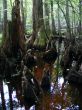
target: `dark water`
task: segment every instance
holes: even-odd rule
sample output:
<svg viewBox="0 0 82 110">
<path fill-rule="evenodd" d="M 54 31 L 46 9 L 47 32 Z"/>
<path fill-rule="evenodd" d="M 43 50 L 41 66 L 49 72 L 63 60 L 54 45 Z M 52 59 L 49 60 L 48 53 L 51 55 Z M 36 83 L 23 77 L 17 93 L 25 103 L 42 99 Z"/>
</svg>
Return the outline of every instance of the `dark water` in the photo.
<svg viewBox="0 0 82 110">
<path fill-rule="evenodd" d="M 62 86 L 62 85 L 64 81 L 62 77 L 59 77 L 58 80 L 58 84 L 54 84 L 52 81 L 51 86 L 50 92 L 48 92 L 44 93 L 44 94 L 41 101 L 39 106 L 38 107 L 36 106 L 35 108 L 35 105 L 30 108 L 29 110 L 79 110 L 79 106 L 78 105 L 74 105 L 71 99 L 73 98 L 70 96 L 68 91 L 70 91 L 69 86 L 69 85 L 67 82 L 66 84 Z M 16 93 L 17 92 L 13 91 L 12 96 L 13 102 L 13 106 L 14 106 L 13 110 L 25 110 L 25 107 L 21 107 L 16 97 Z M 9 99 L 8 86 L 3 82 L 4 87 L 4 91 L 6 106 L 6 110 L 10 110 L 9 103 Z M 0 109 L 1 107 L 2 102 L 1 99 L 1 93 L 0 95 Z"/>
</svg>

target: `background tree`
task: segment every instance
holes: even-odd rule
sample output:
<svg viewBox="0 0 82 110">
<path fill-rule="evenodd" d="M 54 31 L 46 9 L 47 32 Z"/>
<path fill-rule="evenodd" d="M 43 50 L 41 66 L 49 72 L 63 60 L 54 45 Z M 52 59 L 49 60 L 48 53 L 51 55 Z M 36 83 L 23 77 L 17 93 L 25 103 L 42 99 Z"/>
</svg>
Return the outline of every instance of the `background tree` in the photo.
<svg viewBox="0 0 82 110">
<path fill-rule="evenodd" d="M 21 4 L 21 14 L 25 30 L 25 34 L 33 34 L 32 42 L 34 42 L 36 38 L 39 39 L 40 41 L 37 40 L 38 44 L 40 42 L 42 45 L 43 43 L 43 42 L 47 41 L 48 37 L 52 34 L 51 33 L 56 36 L 57 32 L 60 33 L 59 30 L 61 31 L 61 35 L 63 32 L 65 36 L 71 37 L 74 32 L 76 32 L 75 36 L 76 34 L 78 37 L 78 32 L 80 36 L 81 34 L 81 4 L 81 0 L 72 0 L 74 1 L 68 0 L 69 1 L 61 0 L 62 1 L 58 0 L 41 0 L 43 1 L 39 0 L 32 1 L 26 0 L 20 0 Z M 1 22 L 4 22 L 4 24 L 6 23 L 7 19 L 10 20 L 11 20 L 11 11 L 14 0 L 2 0 L 4 1 L 0 1 L 1 2 L 0 6 L 2 9 L 2 2 L 3 4 L 3 9 L 4 11 L 1 10 Z M 41 31 L 42 29 L 42 25 L 43 27 L 43 31 Z M 5 32 L 4 35 L 6 32 L 6 30 L 3 32 Z M 42 37 L 37 37 L 37 36 L 41 36 Z M 4 3 L 5 1 L 5 5 Z M 3 21 L 4 19 L 5 21 Z M 4 27 L 6 28 L 6 26 Z M 42 34 L 43 32 L 43 36 Z"/>
<path fill-rule="evenodd" d="M 51 15 L 52 27 L 52 33 L 53 35 L 57 34 L 56 29 L 55 23 L 54 12 L 54 6 L 53 8 L 54 3 L 53 0 L 49 1 L 51 2 Z"/>
<path fill-rule="evenodd" d="M 3 0 L 3 37 L 6 37 L 7 33 L 7 0 Z"/>
</svg>

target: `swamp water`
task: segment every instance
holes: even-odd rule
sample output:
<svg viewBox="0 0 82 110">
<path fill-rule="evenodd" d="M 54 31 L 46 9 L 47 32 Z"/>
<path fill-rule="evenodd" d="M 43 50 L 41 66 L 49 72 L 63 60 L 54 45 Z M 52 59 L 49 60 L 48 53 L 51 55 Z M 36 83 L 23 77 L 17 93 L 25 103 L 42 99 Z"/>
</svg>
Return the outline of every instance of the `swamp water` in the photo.
<svg viewBox="0 0 82 110">
<path fill-rule="evenodd" d="M 75 96 L 75 92 L 74 94 L 72 93 L 76 90 L 74 89 L 74 91 L 70 91 L 73 90 L 72 88 L 71 90 L 68 83 L 64 84 L 63 85 L 64 79 L 61 77 L 59 77 L 58 80 L 58 84 L 54 84 L 52 81 L 51 86 L 51 88 L 49 92 L 45 92 L 40 103 L 38 107 L 34 105 L 35 106 L 30 107 L 30 109 L 28 110 L 80 110 L 78 105 L 73 103 Z M 13 90 L 12 96 L 13 104 L 13 110 L 25 110 L 25 107 L 21 107 L 16 97 L 16 91 Z M 10 110 L 10 106 L 9 97 L 8 88 L 7 83 L 6 85 L 3 81 L 4 96 L 5 98 L 6 110 Z M 2 110 L 2 106 L 1 93 L 0 96 L 0 110 Z"/>
</svg>

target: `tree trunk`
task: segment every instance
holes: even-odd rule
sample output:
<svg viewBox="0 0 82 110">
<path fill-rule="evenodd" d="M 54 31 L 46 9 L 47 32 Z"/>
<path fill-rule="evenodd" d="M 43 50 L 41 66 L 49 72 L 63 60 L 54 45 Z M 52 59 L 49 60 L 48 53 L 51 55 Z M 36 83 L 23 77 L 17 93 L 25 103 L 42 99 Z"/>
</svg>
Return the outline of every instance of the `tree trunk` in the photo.
<svg viewBox="0 0 82 110">
<path fill-rule="evenodd" d="M 38 17 L 39 19 L 38 26 L 40 35 L 39 38 L 39 44 L 44 45 L 46 44 L 47 38 L 49 38 L 47 33 L 45 29 L 44 21 L 43 16 L 43 0 L 39 0 L 39 4 L 38 7 L 39 13 L 38 11 L 39 15 Z"/>
<path fill-rule="evenodd" d="M 71 32 L 70 23 L 69 10 L 69 2 L 70 1 L 66 0 L 66 19 L 67 23 L 66 21 L 67 25 L 67 37 L 71 38 Z"/>
<path fill-rule="evenodd" d="M 51 0 L 51 14 L 52 26 L 52 33 L 53 35 L 57 34 L 56 29 L 54 17 L 53 8 L 53 0 Z"/>
<path fill-rule="evenodd" d="M 33 0 L 33 31 L 32 40 L 32 44 L 33 44 L 35 40 L 37 35 L 38 25 L 38 6 L 39 0 Z"/>
<path fill-rule="evenodd" d="M 22 21 L 24 28 L 23 26 L 25 33 L 26 31 L 26 16 L 24 8 L 24 1 L 23 3 L 24 0 L 21 0 L 21 11 L 22 17 Z M 25 1 L 25 5 L 26 4 L 26 0 Z M 25 9 L 27 7 L 26 5 Z"/>
<path fill-rule="evenodd" d="M 72 7 L 72 29 L 71 30 L 73 36 L 74 33 L 74 11 Z"/>
<path fill-rule="evenodd" d="M 79 22 L 79 30 L 78 28 L 79 32 L 79 36 L 80 35 L 82 34 L 82 29 L 81 31 L 82 27 L 82 0 L 79 0 L 79 19 L 80 17 Z"/>
<path fill-rule="evenodd" d="M 3 23 L 4 21 L 3 26 L 3 37 L 6 37 L 7 35 L 7 0 L 3 0 Z"/>
<path fill-rule="evenodd" d="M 11 50 L 13 54 L 14 57 L 17 57 L 18 52 L 20 51 L 21 54 L 21 51 L 23 55 L 24 54 L 26 50 L 25 49 L 25 41 L 24 28 L 23 24 L 21 20 L 20 9 L 20 4 L 19 0 L 15 0 L 15 4 L 12 9 L 12 34 L 11 38 L 12 44 L 12 50 Z"/>
<path fill-rule="evenodd" d="M 6 110 L 5 100 L 4 95 L 3 86 L 3 82 L 1 80 L 0 82 L 1 93 L 2 105 L 2 110 Z"/>
<path fill-rule="evenodd" d="M 45 30 L 48 36 L 50 36 L 51 30 L 50 32 L 50 27 L 49 18 L 50 20 L 49 15 L 49 5 L 47 1 L 48 0 L 45 0 L 44 7 L 44 20 L 45 26 Z"/>
<path fill-rule="evenodd" d="M 1 22 L 1 7 L 0 9 L 0 24 Z"/>
<path fill-rule="evenodd" d="M 74 10 L 74 33 L 76 36 L 77 32 L 76 21 L 76 14 Z"/>
<path fill-rule="evenodd" d="M 25 12 L 24 21 L 25 33 L 26 31 L 26 27 L 27 23 L 26 25 L 27 15 L 27 7 L 28 3 L 27 5 L 27 0 L 25 0 L 25 10 L 24 14 Z"/>
<path fill-rule="evenodd" d="M 61 29 L 60 18 L 60 11 L 59 4 L 59 0 L 58 1 L 58 33 L 60 37 L 61 35 Z"/>
<path fill-rule="evenodd" d="M 2 33 L 2 18 L 1 17 L 2 9 L 0 7 L 0 33 Z"/>
<path fill-rule="evenodd" d="M 12 95 L 12 88 L 10 83 L 8 83 L 9 96 L 10 106 L 10 110 L 13 110 L 13 106 Z"/>
<path fill-rule="evenodd" d="M 31 39 L 31 44 L 33 44 L 38 35 L 39 32 L 39 39 L 41 38 L 42 41 L 44 39 L 42 38 L 43 36 L 45 40 L 45 31 L 44 33 L 45 30 L 43 16 L 43 4 L 42 0 L 33 0 L 33 35 Z M 40 40 L 37 42 L 39 45 L 40 41 Z"/>
</svg>

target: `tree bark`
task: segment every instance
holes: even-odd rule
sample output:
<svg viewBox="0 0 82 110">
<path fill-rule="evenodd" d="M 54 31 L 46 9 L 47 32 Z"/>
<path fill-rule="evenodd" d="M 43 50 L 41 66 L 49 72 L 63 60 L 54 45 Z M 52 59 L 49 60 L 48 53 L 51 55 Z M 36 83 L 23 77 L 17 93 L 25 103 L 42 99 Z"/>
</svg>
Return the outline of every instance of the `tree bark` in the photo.
<svg viewBox="0 0 82 110">
<path fill-rule="evenodd" d="M 51 14 L 52 26 L 52 33 L 53 35 L 57 34 L 56 29 L 54 17 L 53 8 L 53 0 L 51 0 Z"/>
<path fill-rule="evenodd" d="M 3 37 L 6 37 L 7 35 L 7 0 L 3 0 Z"/>
<path fill-rule="evenodd" d="M 8 83 L 9 96 L 10 104 L 10 110 L 13 110 L 13 106 L 12 95 L 12 88 L 10 83 Z"/>
<path fill-rule="evenodd" d="M 69 2 L 70 1 L 66 0 L 66 17 L 67 23 L 66 21 L 67 25 L 67 37 L 71 38 L 71 32 L 70 23 L 69 10 Z"/>
<path fill-rule="evenodd" d="M 24 5 L 24 0 L 21 0 L 21 4 L 20 8 L 21 8 L 22 20 L 24 31 L 25 33 L 26 31 L 26 21 L 27 15 L 25 14 Z M 27 0 L 25 0 L 25 4 L 27 4 L 26 1 Z M 27 7 L 26 5 L 25 8 Z"/>
<path fill-rule="evenodd" d="M 80 17 L 79 22 L 79 30 L 78 28 L 79 32 L 79 36 L 80 35 L 82 34 L 82 0 L 79 0 L 79 19 Z"/>
<path fill-rule="evenodd" d="M 38 6 L 39 0 L 33 0 L 33 30 L 32 43 L 33 44 L 35 40 L 37 35 L 38 25 Z"/>
<path fill-rule="evenodd" d="M 1 93 L 2 105 L 2 110 L 6 110 L 5 100 L 4 95 L 3 86 L 3 82 L 1 80 L 0 82 Z"/>
<path fill-rule="evenodd" d="M 59 4 L 59 0 L 58 1 L 58 33 L 60 37 L 61 35 L 61 29 L 60 18 L 60 11 Z"/>
<path fill-rule="evenodd" d="M 45 29 L 49 36 L 50 32 L 50 27 L 49 18 L 50 20 L 49 13 L 49 3 L 48 5 L 47 0 L 45 0 L 44 7 L 44 14 L 45 12 L 44 16 L 45 28 Z"/>
<path fill-rule="evenodd" d="M 39 33 L 40 37 L 38 38 L 42 37 L 42 33 L 44 33 L 45 27 L 44 26 L 43 13 L 43 4 L 42 0 L 33 0 L 33 34 L 31 40 L 31 44 L 33 44 L 38 35 L 39 32 L 40 34 Z M 44 40 L 45 38 L 43 34 Z M 44 28 L 44 29 L 43 30 L 43 28 Z M 38 41 L 38 43 L 39 43 L 39 42 Z"/>
</svg>

